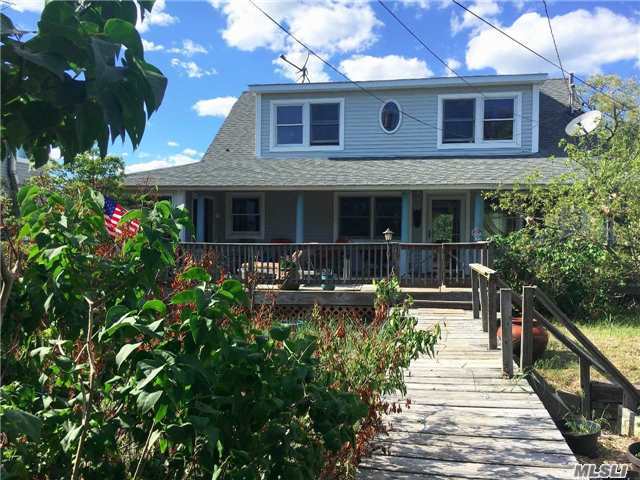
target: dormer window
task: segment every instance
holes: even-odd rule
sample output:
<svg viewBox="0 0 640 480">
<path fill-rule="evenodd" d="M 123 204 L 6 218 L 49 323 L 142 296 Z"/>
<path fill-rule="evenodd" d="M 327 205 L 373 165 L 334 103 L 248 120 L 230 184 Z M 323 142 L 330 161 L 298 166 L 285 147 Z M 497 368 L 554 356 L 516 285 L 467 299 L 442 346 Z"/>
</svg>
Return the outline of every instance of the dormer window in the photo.
<svg viewBox="0 0 640 480">
<path fill-rule="evenodd" d="M 319 99 L 276 100 L 271 102 L 271 140 L 270 147 L 272 151 L 308 151 L 315 150 L 326 151 L 343 149 L 344 127 L 344 99 Z"/>
<path fill-rule="evenodd" d="M 514 108 L 515 98 L 496 98 L 494 99 L 484 99 L 483 140 L 488 140 L 513 141 L 514 135 Z"/>
<path fill-rule="evenodd" d="M 303 105 L 281 105 L 276 107 L 277 137 L 277 145 L 302 145 L 303 141 Z"/>
<path fill-rule="evenodd" d="M 478 93 L 438 95 L 438 149 L 497 148 L 521 148 L 521 92 L 507 93 L 489 92 L 482 94 Z"/>
<path fill-rule="evenodd" d="M 443 113 L 442 142 L 447 144 L 456 143 L 475 143 L 475 99 L 445 99 L 443 103 Z"/>
</svg>

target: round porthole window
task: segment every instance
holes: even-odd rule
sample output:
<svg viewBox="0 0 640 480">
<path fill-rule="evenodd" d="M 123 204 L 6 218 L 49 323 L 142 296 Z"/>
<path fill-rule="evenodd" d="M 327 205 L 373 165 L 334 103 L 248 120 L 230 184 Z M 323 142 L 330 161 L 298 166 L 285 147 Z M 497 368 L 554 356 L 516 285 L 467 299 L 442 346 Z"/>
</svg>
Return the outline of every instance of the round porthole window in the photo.
<svg viewBox="0 0 640 480">
<path fill-rule="evenodd" d="M 392 133 L 396 131 L 399 127 L 401 120 L 401 111 L 399 106 L 397 102 L 390 100 L 385 103 L 382 107 L 380 111 L 380 123 L 383 130 L 387 133 Z"/>
</svg>

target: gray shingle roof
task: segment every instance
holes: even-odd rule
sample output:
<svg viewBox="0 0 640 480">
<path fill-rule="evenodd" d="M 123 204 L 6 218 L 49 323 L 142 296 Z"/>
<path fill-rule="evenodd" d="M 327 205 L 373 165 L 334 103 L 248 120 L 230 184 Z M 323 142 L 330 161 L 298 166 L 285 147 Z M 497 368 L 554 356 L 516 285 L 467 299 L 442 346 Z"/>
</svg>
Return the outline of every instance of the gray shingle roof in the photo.
<svg viewBox="0 0 640 480">
<path fill-rule="evenodd" d="M 506 157 L 431 157 L 425 158 L 329 159 L 307 158 L 268 159 L 255 157 L 255 95 L 244 92 L 233 107 L 201 161 L 197 163 L 131 174 L 125 178 L 128 185 L 155 185 L 168 188 L 252 190 L 250 189 L 305 189 L 326 188 L 349 189 L 368 188 L 479 188 L 518 183 L 533 172 L 539 172 L 543 183 L 566 171 L 564 159 L 551 160 L 548 156 L 564 154 L 557 146 L 570 115 L 568 109 L 568 92 L 561 79 L 546 80 L 541 87 L 541 105 L 540 116 L 546 120 L 540 122 L 540 152 L 534 156 Z"/>
</svg>

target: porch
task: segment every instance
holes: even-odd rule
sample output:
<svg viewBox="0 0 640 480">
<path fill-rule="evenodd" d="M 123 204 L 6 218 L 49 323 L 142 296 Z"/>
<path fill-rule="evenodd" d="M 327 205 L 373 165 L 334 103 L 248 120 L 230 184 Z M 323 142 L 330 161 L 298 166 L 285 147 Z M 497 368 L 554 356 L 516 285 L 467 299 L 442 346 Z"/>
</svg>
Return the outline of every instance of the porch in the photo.
<svg viewBox="0 0 640 480">
<path fill-rule="evenodd" d="M 266 287 L 280 283 L 283 279 L 282 264 L 295 254 L 298 258 L 300 280 L 303 285 L 311 287 L 330 282 L 339 285 L 370 285 L 373 281 L 388 277 L 392 274 L 397 276 L 402 287 L 409 288 L 471 287 L 471 273 L 469 265 L 475 263 L 486 265 L 490 263 L 488 242 L 437 243 L 367 242 L 351 243 L 221 243 L 187 242 L 181 244 L 182 249 L 197 258 L 208 256 L 230 277 L 245 281 L 250 279 L 258 285 Z"/>
<path fill-rule="evenodd" d="M 190 210 L 194 227 L 193 231 L 183 233 L 183 241 L 214 243 L 329 243 L 380 242 L 384 240 L 382 233 L 388 229 L 394 231 L 393 239 L 404 244 L 421 243 L 462 243 L 482 240 L 492 232 L 517 228 L 517 221 L 498 215 L 484 199 L 481 190 L 465 188 L 451 189 L 425 189 L 404 191 L 372 188 L 368 190 L 342 190 L 330 189 L 301 191 L 293 190 L 234 191 L 218 190 L 163 191 L 160 195 Z"/>
</svg>

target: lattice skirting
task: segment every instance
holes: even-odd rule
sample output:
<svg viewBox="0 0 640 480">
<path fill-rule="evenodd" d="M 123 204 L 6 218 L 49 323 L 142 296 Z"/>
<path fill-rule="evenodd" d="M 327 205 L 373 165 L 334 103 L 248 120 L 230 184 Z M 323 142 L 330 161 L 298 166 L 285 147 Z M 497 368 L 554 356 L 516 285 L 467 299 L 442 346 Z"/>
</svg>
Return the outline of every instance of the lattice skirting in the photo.
<svg viewBox="0 0 640 480">
<path fill-rule="evenodd" d="M 374 313 L 374 308 L 370 306 L 341 306 L 318 306 L 321 317 L 346 318 L 360 320 L 372 320 Z M 314 307 L 310 305 L 275 305 L 273 308 L 273 318 L 280 321 L 289 321 L 309 318 Z"/>
</svg>

